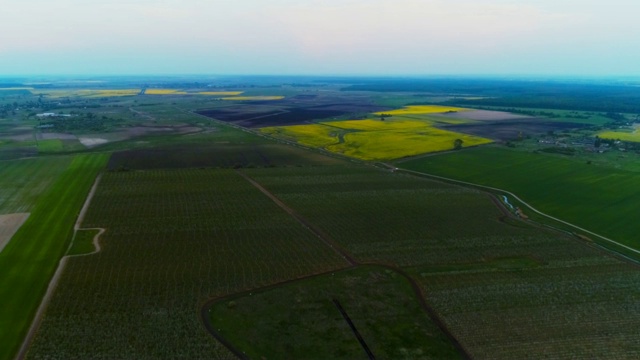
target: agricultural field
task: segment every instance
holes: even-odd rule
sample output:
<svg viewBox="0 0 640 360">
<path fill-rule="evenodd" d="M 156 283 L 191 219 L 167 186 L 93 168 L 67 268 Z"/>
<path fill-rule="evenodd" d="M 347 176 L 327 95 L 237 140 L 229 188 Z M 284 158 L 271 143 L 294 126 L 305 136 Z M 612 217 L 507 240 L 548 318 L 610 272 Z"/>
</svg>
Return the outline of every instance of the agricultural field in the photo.
<svg viewBox="0 0 640 360">
<path fill-rule="evenodd" d="M 384 267 L 363 266 L 295 282 L 267 290 L 225 298 L 214 303 L 207 311 L 211 324 L 219 335 L 224 337 L 250 358 L 280 358 L 284 353 L 290 358 L 302 359 L 312 357 L 320 359 L 368 359 L 365 347 L 377 358 L 386 359 L 417 358 L 431 358 L 454 359 L 462 357 L 444 333 L 435 325 L 421 306 L 409 281 L 400 274 Z M 338 301 L 364 341 L 364 345 L 360 344 L 334 301 Z"/>
<path fill-rule="evenodd" d="M 65 170 L 72 163 L 72 157 L 53 157 L 49 158 L 39 158 L 19 160 L 0 161 L 0 214 L 23 213 L 32 211 L 43 194 L 49 189 L 52 184 Z"/>
<path fill-rule="evenodd" d="M 607 139 L 618 140 L 630 142 L 640 142 L 640 134 L 635 129 L 628 131 L 607 131 L 598 133 L 599 138 Z"/>
<path fill-rule="evenodd" d="M 640 175 L 637 171 L 621 170 L 602 164 L 578 161 L 565 157 L 517 151 L 496 147 L 485 147 L 452 154 L 446 154 L 407 161 L 397 164 L 399 167 L 503 189 L 514 193 L 540 211 L 559 218 L 640 250 L 640 244 L 636 236 L 640 229 L 633 216 L 638 212 Z"/>
<path fill-rule="evenodd" d="M 285 98 L 284 96 L 234 96 L 230 97 L 222 97 L 221 100 L 234 101 L 270 101 L 281 100 Z"/>
<path fill-rule="evenodd" d="M 348 266 L 345 260 L 233 170 L 189 169 L 110 172 L 104 174 L 82 226 L 86 228 L 107 228 L 101 239 L 102 251 L 94 255 L 71 258 L 27 356 L 34 359 L 48 358 L 51 353 L 63 358 L 92 357 L 145 359 L 162 357 L 209 358 L 229 358 L 230 354 L 205 331 L 198 319 L 199 308 L 205 300 Z"/>
<path fill-rule="evenodd" d="M 486 193 L 416 178 L 407 175 L 383 173 L 370 169 L 334 170 L 311 168 L 302 170 L 290 169 L 247 170 L 248 174 L 327 233 L 359 261 L 366 263 L 380 263 L 401 267 L 422 285 L 428 303 L 441 318 L 447 328 L 471 357 L 499 359 L 550 357 L 634 357 L 639 354 L 640 346 L 635 337 L 640 323 L 640 312 L 635 304 L 640 277 L 640 268 L 578 239 L 533 227 L 511 218 L 494 205 Z"/>
<path fill-rule="evenodd" d="M 319 147 L 332 152 L 363 160 L 389 160 L 426 153 L 450 150 L 457 148 L 486 144 L 492 142 L 488 139 L 441 129 L 435 126 L 441 123 L 459 123 L 465 120 L 440 120 L 429 118 L 417 118 L 408 116 L 464 111 L 463 109 L 435 106 L 411 106 L 407 108 L 377 113 L 382 118 L 378 119 L 352 120 L 327 122 L 320 122 L 320 124 L 261 128 L 261 132 L 273 136 L 295 141 L 308 146 Z"/>
<path fill-rule="evenodd" d="M 56 99 L 68 97 L 81 97 L 92 98 L 113 97 L 134 96 L 140 94 L 140 89 L 101 89 L 97 90 L 89 89 L 75 89 L 55 90 L 33 89 L 35 90 L 30 90 L 32 94 L 37 96 L 40 95 L 51 98 Z"/>
<path fill-rule="evenodd" d="M 0 359 L 14 358 L 61 257 L 65 265 L 25 356 L 31 359 L 68 358 L 367 358 L 367 350 L 379 358 L 640 358 L 640 307 L 640 267 L 632 260 L 634 253 L 606 243 L 524 209 L 530 221 L 522 221 L 511 206 L 525 207 L 514 196 L 412 175 L 404 168 L 509 190 L 539 210 L 640 250 L 634 216 L 639 210 L 640 146 L 605 141 L 608 129 L 633 141 L 631 127 L 638 118 L 636 89 L 506 81 L 417 79 L 413 81 L 333 78 L 170 77 L 38 82 L 0 86 L 0 275 Z M 100 172 L 102 178 L 78 231 L 73 227 L 91 185 Z M 539 88 L 556 97 L 536 96 Z"/>
<path fill-rule="evenodd" d="M 17 351 L 60 259 L 64 254 L 71 241 L 74 223 L 81 207 L 97 174 L 106 164 L 109 155 L 97 154 L 95 155 L 80 155 L 64 160 L 47 159 L 46 163 L 57 164 L 57 168 L 47 164 L 41 168 L 36 166 L 45 159 L 14 161 L 11 175 L 23 176 L 29 180 L 22 183 L 15 178 L 10 181 L 1 176 L 0 181 L 8 183 L 10 187 L 17 187 L 17 195 L 9 198 L 2 205 L 3 211 L 30 211 L 30 216 L 15 234 L 0 253 L 0 296 L 3 300 L 3 305 L 0 309 L 0 318 L 2 322 L 0 329 L 0 358 L 8 359 Z M 24 188 L 24 184 L 30 184 L 34 188 Z M 48 174 L 47 169 L 51 167 L 54 171 Z M 5 167 L 0 167 L 0 171 L 4 171 Z M 0 186 L 1 191 L 7 191 Z"/>
<path fill-rule="evenodd" d="M 240 95 L 244 93 L 243 91 L 201 91 L 197 93 L 201 95 L 218 96 L 236 96 Z"/>
</svg>

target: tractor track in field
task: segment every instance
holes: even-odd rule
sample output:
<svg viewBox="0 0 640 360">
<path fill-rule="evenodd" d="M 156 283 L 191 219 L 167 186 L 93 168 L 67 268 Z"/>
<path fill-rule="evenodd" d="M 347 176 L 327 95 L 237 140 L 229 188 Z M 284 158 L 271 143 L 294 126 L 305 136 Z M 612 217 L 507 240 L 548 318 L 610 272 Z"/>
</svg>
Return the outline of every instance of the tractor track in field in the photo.
<svg viewBox="0 0 640 360">
<path fill-rule="evenodd" d="M 321 229 L 310 222 L 299 214 L 293 209 L 288 206 L 268 190 L 243 172 L 239 170 L 236 170 L 237 173 L 259 190 L 268 197 L 282 209 L 317 236 L 321 240 L 341 256 L 352 266 L 358 265 L 358 261 L 344 249 L 340 245 Z"/>
<path fill-rule="evenodd" d="M 107 230 L 103 228 L 90 228 L 84 229 L 79 226 L 83 221 L 90 203 L 95 193 L 102 176 L 100 173 L 97 177 L 86 199 L 74 225 L 74 236 L 67 250 L 67 253 L 72 245 L 78 230 L 100 230 L 93 238 L 93 243 L 95 247 L 95 251 L 86 254 L 70 255 L 66 255 L 62 257 L 56 270 L 50 281 L 46 291 L 33 319 L 30 327 L 15 358 L 20 360 L 25 358 L 31 343 L 40 325 L 43 316 L 65 268 L 67 263 L 70 258 L 95 254 L 101 251 L 99 243 L 99 237 Z"/>
<path fill-rule="evenodd" d="M 347 267 L 288 280 L 262 287 L 209 299 L 200 308 L 200 320 L 209 333 L 240 359 L 247 359 L 246 355 L 227 340 L 211 322 L 209 312 L 214 303 L 270 290 L 289 284 L 366 265 L 381 267 L 392 271 L 400 275 L 408 281 L 420 306 L 427 315 L 449 340 L 464 359 L 471 359 L 470 354 L 452 333 L 443 320 L 428 302 L 424 290 L 416 280 L 405 271 L 397 266 L 383 263 L 373 262 L 361 263 L 321 229 L 304 218 L 256 181 L 240 170 L 236 170 L 237 173 L 277 204 L 281 208 L 319 238 L 340 255 L 349 263 Z"/>
</svg>

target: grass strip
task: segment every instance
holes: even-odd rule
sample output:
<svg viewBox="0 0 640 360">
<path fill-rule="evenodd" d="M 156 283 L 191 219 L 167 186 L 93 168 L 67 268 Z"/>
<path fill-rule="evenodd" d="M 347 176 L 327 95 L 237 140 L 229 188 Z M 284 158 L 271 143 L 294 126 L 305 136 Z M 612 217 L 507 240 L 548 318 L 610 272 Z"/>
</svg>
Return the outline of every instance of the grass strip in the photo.
<svg viewBox="0 0 640 360">
<path fill-rule="evenodd" d="M 4 304 L 0 307 L 0 359 L 11 359 L 17 351 L 44 294 L 50 279 L 69 244 L 73 231 L 74 222 L 86 196 L 98 172 L 106 165 L 109 154 L 92 154 L 90 155 L 78 155 L 45 193 L 38 199 L 30 217 L 0 255 L 0 298 Z"/>
</svg>

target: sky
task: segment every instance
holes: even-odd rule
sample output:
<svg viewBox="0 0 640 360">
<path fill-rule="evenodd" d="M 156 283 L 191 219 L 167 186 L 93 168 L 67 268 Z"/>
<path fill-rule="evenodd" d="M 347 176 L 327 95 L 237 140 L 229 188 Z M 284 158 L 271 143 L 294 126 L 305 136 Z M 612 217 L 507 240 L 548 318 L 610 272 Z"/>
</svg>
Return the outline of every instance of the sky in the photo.
<svg viewBox="0 0 640 360">
<path fill-rule="evenodd" d="M 634 0 L 322 0 L 0 0 L 0 76 L 47 74 L 55 75 L 202 74 L 254 75 L 259 74 L 314 75 L 517 75 L 608 76 L 640 76 L 640 1 Z"/>
</svg>

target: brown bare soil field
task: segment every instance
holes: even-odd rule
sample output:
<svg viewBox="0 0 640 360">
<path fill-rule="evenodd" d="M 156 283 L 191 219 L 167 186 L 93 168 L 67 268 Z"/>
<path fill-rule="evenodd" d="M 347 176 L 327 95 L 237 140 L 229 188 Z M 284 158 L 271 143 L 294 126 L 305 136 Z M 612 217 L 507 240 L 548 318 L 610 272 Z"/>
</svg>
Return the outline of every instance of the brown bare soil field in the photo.
<svg viewBox="0 0 640 360">
<path fill-rule="evenodd" d="M 14 214 L 0 215 L 0 253 L 9 242 L 12 237 L 24 223 L 30 215 L 29 213 L 18 213 Z"/>
</svg>

